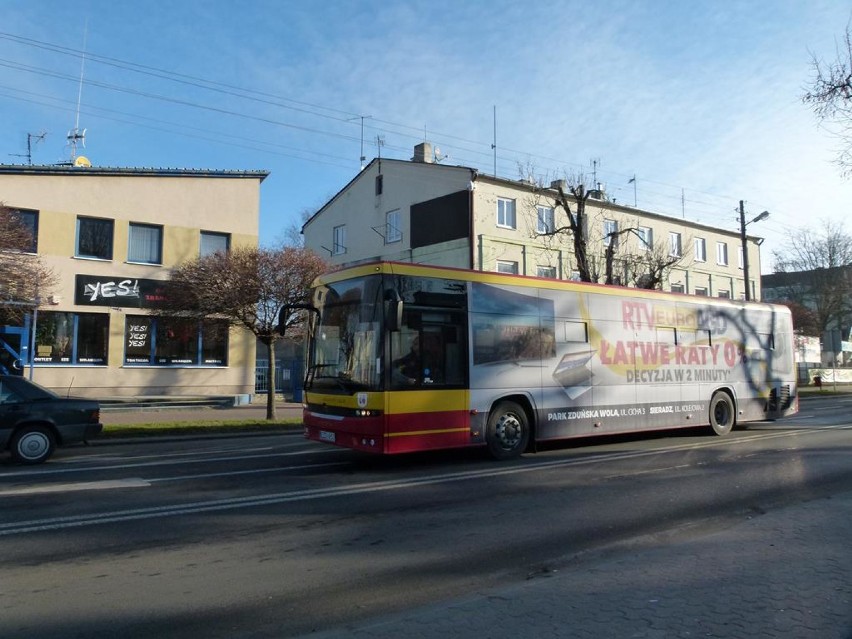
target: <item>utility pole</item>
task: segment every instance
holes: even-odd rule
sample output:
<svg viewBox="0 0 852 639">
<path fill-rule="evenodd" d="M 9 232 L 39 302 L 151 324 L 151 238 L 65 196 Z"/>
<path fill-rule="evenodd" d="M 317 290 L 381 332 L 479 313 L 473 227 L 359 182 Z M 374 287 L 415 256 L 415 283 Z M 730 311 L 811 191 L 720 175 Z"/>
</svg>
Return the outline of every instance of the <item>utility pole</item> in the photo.
<svg viewBox="0 0 852 639">
<path fill-rule="evenodd" d="M 745 300 L 748 301 L 751 299 L 750 289 L 749 274 L 748 249 L 747 245 L 746 228 L 744 205 L 744 201 L 740 199 L 739 204 L 740 227 L 742 248 L 743 254 L 743 268 L 745 287 Z"/>
<path fill-rule="evenodd" d="M 745 301 L 751 300 L 751 292 L 749 276 L 748 246 L 747 245 L 746 226 L 751 223 L 760 221 L 766 219 L 770 215 L 768 211 L 764 211 L 747 223 L 745 219 L 744 201 L 740 199 L 739 204 L 740 230 L 743 258 L 743 269 L 745 284 Z"/>
</svg>

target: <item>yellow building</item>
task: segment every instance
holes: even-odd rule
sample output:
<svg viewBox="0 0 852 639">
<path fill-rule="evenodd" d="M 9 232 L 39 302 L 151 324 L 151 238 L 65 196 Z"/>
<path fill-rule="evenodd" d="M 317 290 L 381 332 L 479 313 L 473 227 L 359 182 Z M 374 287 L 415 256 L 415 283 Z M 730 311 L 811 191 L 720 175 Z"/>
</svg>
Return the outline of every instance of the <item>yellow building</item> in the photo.
<svg viewBox="0 0 852 639">
<path fill-rule="evenodd" d="M 58 277 L 57 286 L 41 292 L 39 308 L 20 326 L 0 325 L 0 349 L 6 352 L 7 370 L 32 377 L 35 382 L 62 393 L 89 397 L 179 395 L 242 395 L 254 392 L 255 338 L 247 330 L 229 328 L 220 320 L 191 321 L 157 318 L 150 310 L 163 280 L 168 279 L 170 268 L 197 256 L 240 246 L 258 246 L 260 184 L 269 172 L 251 171 L 113 168 L 82 166 L 26 166 L 0 165 L 0 203 L 18 212 L 19 218 L 33 229 L 35 241 L 31 248 Z"/>
<path fill-rule="evenodd" d="M 562 279 L 578 279 L 574 250 L 565 234 L 548 238 L 542 234 L 566 223 L 563 212 L 554 210 L 557 182 L 543 187 L 530 181 L 505 179 L 486 175 L 473 168 L 436 163 L 428 142 L 415 146 L 413 161 L 376 158 L 302 226 L 306 245 L 337 267 L 381 259 Z M 655 252 L 678 259 L 666 272 L 662 290 L 723 298 L 746 299 L 743 247 L 747 245 L 750 299 L 760 299 L 760 238 L 749 235 L 744 243 L 737 232 L 651 212 L 609 200 L 602 189 L 593 190 L 586 204 L 589 257 L 601 268 L 609 237 L 621 230 L 632 229 L 617 240 L 615 282 L 632 286 L 636 275 L 643 275 L 629 265 L 642 263 L 647 255 Z"/>
</svg>

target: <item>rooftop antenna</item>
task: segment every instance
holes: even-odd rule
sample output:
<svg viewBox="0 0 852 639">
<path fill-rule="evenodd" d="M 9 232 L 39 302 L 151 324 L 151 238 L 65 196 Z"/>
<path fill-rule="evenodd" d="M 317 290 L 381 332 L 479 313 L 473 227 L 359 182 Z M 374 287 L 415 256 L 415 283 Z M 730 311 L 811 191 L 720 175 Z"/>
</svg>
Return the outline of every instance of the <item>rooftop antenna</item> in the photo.
<svg viewBox="0 0 852 639">
<path fill-rule="evenodd" d="M 81 60 L 81 68 L 76 109 L 75 124 L 74 129 L 70 130 L 67 135 L 67 146 L 71 146 L 70 157 L 70 164 L 74 165 L 77 153 L 77 145 L 78 141 L 85 149 L 85 139 L 86 129 L 80 130 L 79 125 L 81 100 L 83 84 L 87 39 L 88 21 L 86 21 L 84 29 L 84 38 L 82 55 Z"/>
<path fill-rule="evenodd" d="M 361 124 L 360 151 L 360 167 L 362 171 L 365 167 L 366 156 L 364 154 L 364 119 L 373 117 L 370 115 L 367 116 L 358 116 L 354 118 L 350 118 L 348 121 L 352 121 L 360 118 Z"/>
<path fill-rule="evenodd" d="M 36 143 L 40 142 L 46 137 L 47 133 L 43 131 L 39 134 L 27 133 L 27 154 L 9 154 L 15 157 L 27 157 L 27 165 L 32 165 L 32 142 L 34 139 Z"/>
<path fill-rule="evenodd" d="M 491 146 L 493 153 L 493 175 L 496 179 L 497 173 L 497 128 L 496 109 L 496 105 L 493 105 L 493 142 Z"/>
<path fill-rule="evenodd" d="M 600 158 L 592 158 L 591 162 L 593 169 L 593 183 L 597 189 L 598 180 L 597 182 L 597 168 L 600 163 Z"/>
</svg>

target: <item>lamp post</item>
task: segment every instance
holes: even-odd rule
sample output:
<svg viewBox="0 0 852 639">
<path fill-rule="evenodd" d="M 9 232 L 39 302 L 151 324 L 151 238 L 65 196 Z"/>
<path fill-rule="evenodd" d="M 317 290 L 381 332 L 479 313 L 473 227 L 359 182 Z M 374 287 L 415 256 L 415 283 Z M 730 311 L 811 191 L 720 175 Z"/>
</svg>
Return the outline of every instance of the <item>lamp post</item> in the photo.
<svg viewBox="0 0 852 639">
<path fill-rule="evenodd" d="M 743 256 L 743 266 L 745 290 L 745 300 L 748 301 L 751 299 L 751 293 L 749 275 L 749 269 L 748 252 L 746 232 L 746 226 L 751 223 L 760 221 L 766 219 L 769 215 L 769 211 L 764 211 L 747 223 L 745 219 L 744 201 L 740 200 L 739 203 L 740 227 Z"/>
</svg>

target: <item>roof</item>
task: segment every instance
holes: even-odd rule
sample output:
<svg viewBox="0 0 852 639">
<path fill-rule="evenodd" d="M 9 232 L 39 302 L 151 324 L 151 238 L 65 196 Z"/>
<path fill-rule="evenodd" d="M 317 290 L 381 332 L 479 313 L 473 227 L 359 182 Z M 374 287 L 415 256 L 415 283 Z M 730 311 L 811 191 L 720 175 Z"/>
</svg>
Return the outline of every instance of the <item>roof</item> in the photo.
<svg viewBox="0 0 852 639">
<path fill-rule="evenodd" d="M 435 162 L 420 162 L 412 160 L 403 160 L 387 158 L 374 158 L 365 168 L 360 171 L 330 199 L 324 204 L 309 218 L 304 222 L 301 228 L 302 234 L 307 226 L 342 195 L 374 165 L 383 162 L 417 167 L 417 170 L 433 170 L 421 167 L 439 167 L 445 169 L 456 169 L 470 172 L 473 180 L 485 181 L 514 188 L 518 188 L 530 190 L 541 189 L 548 191 L 553 190 L 548 187 L 542 187 L 522 179 L 512 179 L 486 174 L 472 167 L 461 165 L 442 164 Z M 672 223 L 682 227 L 707 230 L 724 235 L 739 237 L 741 233 L 737 231 L 656 212 L 646 210 L 613 201 L 594 199 L 593 203 L 629 215 L 638 215 L 664 222 Z M 759 240 L 760 236 L 748 234 L 748 239 Z M 569 199 L 575 199 L 569 195 Z"/>
<path fill-rule="evenodd" d="M 262 181 L 269 175 L 269 171 L 261 170 L 228 170 L 206 169 L 152 168 L 100 167 L 91 167 L 64 165 L 0 165 L 0 175 L 83 175 L 141 177 L 170 177 L 217 178 L 258 179 Z"/>
</svg>

